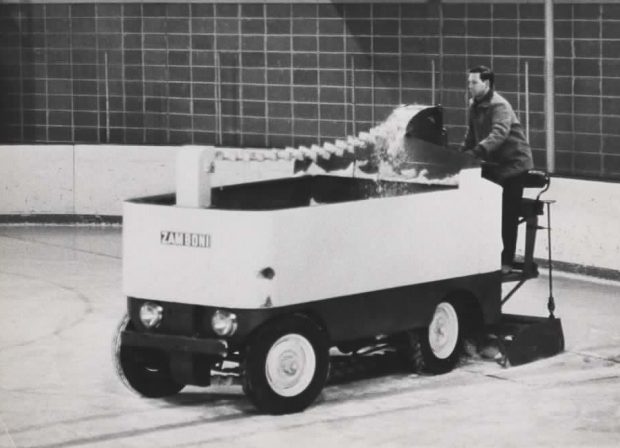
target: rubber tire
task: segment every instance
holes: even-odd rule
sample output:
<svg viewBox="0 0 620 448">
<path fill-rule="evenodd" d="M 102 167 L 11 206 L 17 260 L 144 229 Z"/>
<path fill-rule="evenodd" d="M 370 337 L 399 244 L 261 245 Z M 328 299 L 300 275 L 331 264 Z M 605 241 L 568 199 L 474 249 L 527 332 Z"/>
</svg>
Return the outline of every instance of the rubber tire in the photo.
<svg viewBox="0 0 620 448">
<path fill-rule="evenodd" d="M 183 389 L 184 385 L 173 381 L 170 371 L 168 358 L 164 352 L 153 349 L 143 349 L 135 347 L 122 346 L 121 342 L 120 333 L 131 325 L 129 318 L 126 314 L 121 321 L 115 334 L 113 345 L 115 366 L 117 374 L 126 387 L 142 396 L 152 398 L 159 398 L 174 395 Z M 148 362 L 143 360 L 148 358 Z"/>
<path fill-rule="evenodd" d="M 250 341 L 245 350 L 242 361 L 242 383 L 244 392 L 257 409 L 261 412 L 277 415 L 301 412 L 313 403 L 324 387 L 329 373 L 329 341 L 326 332 L 309 318 L 302 315 L 291 315 L 267 324 L 250 337 Z M 293 334 L 302 335 L 311 344 L 316 360 L 316 367 L 312 378 L 308 386 L 295 396 L 285 397 L 276 393 L 269 384 L 266 374 L 265 367 L 267 356 L 274 343 L 284 336 Z"/>
<path fill-rule="evenodd" d="M 466 335 L 470 332 L 472 327 L 471 310 L 471 305 L 469 301 L 457 300 L 445 300 L 439 303 L 447 303 L 453 307 L 458 320 L 458 332 L 456 344 L 450 355 L 445 358 L 439 358 L 434 354 L 429 341 L 429 328 L 412 330 L 406 333 L 405 349 L 403 351 L 402 356 L 408 369 L 417 373 L 442 374 L 452 371 L 457 364 L 463 351 L 463 342 Z"/>
</svg>

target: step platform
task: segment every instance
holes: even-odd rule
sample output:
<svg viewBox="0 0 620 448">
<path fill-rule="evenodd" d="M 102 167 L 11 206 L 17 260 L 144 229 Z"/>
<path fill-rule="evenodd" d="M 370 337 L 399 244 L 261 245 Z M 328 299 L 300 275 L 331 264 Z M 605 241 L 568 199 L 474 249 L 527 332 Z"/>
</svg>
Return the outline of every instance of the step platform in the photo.
<svg viewBox="0 0 620 448">
<path fill-rule="evenodd" d="M 538 265 L 534 262 L 530 262 L 528 267 L 525 262 L 515 262 L 511 271 L 507 273 L 502 273 L 502 283 L 517 281 L 524 281 L 530 279 L 537 278 L 539 275 Z"/>
</svg>

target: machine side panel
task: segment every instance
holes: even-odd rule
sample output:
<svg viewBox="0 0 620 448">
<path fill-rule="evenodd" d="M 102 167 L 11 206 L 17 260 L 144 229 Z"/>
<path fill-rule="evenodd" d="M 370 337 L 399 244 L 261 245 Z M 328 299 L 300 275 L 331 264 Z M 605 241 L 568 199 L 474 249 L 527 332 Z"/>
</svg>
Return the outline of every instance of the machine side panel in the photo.
<svg viewBox="0 0 620 448">
<path fill-rule="evenodd" d="M 259 276 L 259 271 L 272 265 L 273 244 L 272 239 L 272 216 L 265 212 L 242 212 L 179 207 L 127 201 L 124 205 L 123 228 L 123 287 L 125 295 L 172 302 L 180 302 L 229 307 L 261 307 L 269 294 L 269 281 Z"/>
<path fill-rule="evenodd" d="M 497 271 L 500 267 L 501 241 L 501 188 L 481 178 L 479 169 L 461 173 L 461 183 L 459 189 L 439 191 L 425 194 L 357 201 L 276 211 L 274 220 L 275 270 L 273 304 L 277 306 L 449 279 Z"/>
</svg>

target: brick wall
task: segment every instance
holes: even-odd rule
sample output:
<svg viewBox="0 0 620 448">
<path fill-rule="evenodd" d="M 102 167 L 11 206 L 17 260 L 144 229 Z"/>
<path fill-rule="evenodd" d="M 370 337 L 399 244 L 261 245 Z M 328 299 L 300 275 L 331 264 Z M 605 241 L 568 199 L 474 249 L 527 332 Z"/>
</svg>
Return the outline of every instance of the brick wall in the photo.
<svg viewBox="0 0 620 448">
<path fill-rule="evenodd" d="M 332 2 L 257 3 L 151 2 L 97 3 L 0 3 L 0 143 L 40 143 L 209 144 L 222 142 L 227 145 L 265 147 L 307 144 L 338 138 L 365 129 L 384 118 L 400 102 L 443 103 L 451 143 L 459 142 L 464 132 L 466 96 L 465 75 L 467 68 L 480 63 L 493 66 L 497 74 L 497 89 L 507 96 L 525 123 L 525 65 L 529 66 L 529 130 L 537 167 L 545 167 L 545 127 L 543 94 L 544 14 L 542 2 L 462 2 L 417 1 L 404 3 Z M 569 175 L 620 180 L 620 2 L 584 3 L 555 1 L 556 171 Z"/>
</svg>

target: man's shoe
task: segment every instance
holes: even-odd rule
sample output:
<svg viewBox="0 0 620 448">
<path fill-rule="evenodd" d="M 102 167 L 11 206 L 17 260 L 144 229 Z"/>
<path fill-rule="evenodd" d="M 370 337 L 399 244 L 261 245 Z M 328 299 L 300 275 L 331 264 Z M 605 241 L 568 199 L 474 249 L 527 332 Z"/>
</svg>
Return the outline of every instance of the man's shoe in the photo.
<svg viewBox="0 0 620 448">
<path fill-rule="evenodd" d="M 512 271 L 512 267 L 513 266 L 504 264 L 501 266 L 501 270 L 502 274 L 507 274 L 511 272 Z"/>
</svg>

